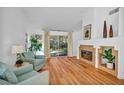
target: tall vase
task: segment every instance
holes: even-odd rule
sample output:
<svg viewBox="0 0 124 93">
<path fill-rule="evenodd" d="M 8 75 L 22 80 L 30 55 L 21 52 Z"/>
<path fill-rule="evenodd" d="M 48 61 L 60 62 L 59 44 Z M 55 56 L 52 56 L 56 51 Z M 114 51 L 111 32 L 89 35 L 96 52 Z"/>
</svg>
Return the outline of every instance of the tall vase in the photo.
<svg viewBox="0 0 124 93">
<path fill-rule="evenodd" d="M 109 33 L 109 37 L 113 37 L 113 29 L 111 24 L 110 26 Z"/>
<path fill-rule="evenodd" d="M 103 38 L 107 38 L 107 30 L 106 21 L 104 21 L 103 33 Z"/>
</svg>

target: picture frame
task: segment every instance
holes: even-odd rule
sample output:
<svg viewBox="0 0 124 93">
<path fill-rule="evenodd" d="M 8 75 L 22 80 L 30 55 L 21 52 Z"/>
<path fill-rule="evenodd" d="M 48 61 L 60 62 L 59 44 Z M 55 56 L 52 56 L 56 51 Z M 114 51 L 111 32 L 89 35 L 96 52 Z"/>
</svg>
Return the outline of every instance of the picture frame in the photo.
<svg viewBox="0 0 124 93">
<path fill-rule="evenodd" d="M 35 34 L 35 37 L 40 40 L 42 40 L 42 35 L 40 34 Z"/>
<path fill-rule="evenodd" d="M 90 40 L 91 38 L 91 24 L 87 24 L 89 25 L 84 26 L 84 40 Z"/>
</svg>

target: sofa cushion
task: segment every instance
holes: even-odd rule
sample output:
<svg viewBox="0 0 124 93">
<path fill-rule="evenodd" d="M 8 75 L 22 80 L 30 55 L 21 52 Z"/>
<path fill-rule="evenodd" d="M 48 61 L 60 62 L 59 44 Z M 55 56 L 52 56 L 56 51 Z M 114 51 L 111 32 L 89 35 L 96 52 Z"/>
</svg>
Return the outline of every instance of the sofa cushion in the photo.
<svg viewBox="0 0 124 93">
<path fill-rule="evenodd" d="M 27 65 L 17 68 L 16 68 L 13 70 L 17 77 L 18 76 L 19 76 L 26 73 L 33 71 L 33 65 L 31 64 L 27 64 Z"/>
<path fill-rule="evenodd" d="M 9 66 L 1 62 L 0 63 L 0 78 L 7 81 L 11 83 L 17 83 L 18 81 L 16 76 L 13 71 L 9 68 Z"/>
<path fill-rule="evenodd" d="M 30 78 L 31 77 L 36 75 L 37 74 L 39 73 L 35 71 L 31 71 L 33 72 L 29 72 L 24 74 L 17 77 L 19 82 L 23 81 Z"/>
<path fill-rule="evenodd" d="M 4 80 L 0 79 L 0 85 L 10 85 L 12 84 Z"/>
<path fill-rule="evenodd" d="M 26 53 L 22 53 L 24 54 L 25 58 L 30 59 L 36 58 L 35 57 L 33 53 L 34 52 L 24 52 Z"/>
<path fill-rule="evenodd" d="M 16 76 L 13 72 L 12 70 L 8 69 L 5 71 L 5 76 L 6 80 L 7 80 L 11 83 L 17 83 L 18 81 L 17 77 Z"/>
<path fill-rule="evenodd" d="M 5 78 L 5 72 L 8 68 L 4 63 L 0 62 L 0 78 L 3 79 Z"/>
</svg>

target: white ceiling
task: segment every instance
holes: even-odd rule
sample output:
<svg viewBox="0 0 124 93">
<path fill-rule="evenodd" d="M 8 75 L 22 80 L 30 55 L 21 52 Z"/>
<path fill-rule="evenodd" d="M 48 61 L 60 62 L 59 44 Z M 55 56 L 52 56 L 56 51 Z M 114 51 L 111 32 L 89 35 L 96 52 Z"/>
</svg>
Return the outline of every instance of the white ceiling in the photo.
<svg viewBox="0 0 124 93">
<path fill-rule="evenodd" d="M 24 8 L 24 13 L 28 19 L 29 20 L 29 24 L 30 23 L 34 26 L 42 28 L 42 29 L 57 30 L 71 31 L 80 30 L 82 25 L 82 18 L 84 11 L 85 13 L 88 8 L 80 7 L 81 8 L 77 7 L 79 8 L 74 7 L 76 8 L 72 7 L 74 8 L 70 7 L 45 7 L 47 8 L 43 7 L 38 8 L 33 7 L 35 8 L 31 8 L 27 7 L 29 8 Z"/>
</svg>

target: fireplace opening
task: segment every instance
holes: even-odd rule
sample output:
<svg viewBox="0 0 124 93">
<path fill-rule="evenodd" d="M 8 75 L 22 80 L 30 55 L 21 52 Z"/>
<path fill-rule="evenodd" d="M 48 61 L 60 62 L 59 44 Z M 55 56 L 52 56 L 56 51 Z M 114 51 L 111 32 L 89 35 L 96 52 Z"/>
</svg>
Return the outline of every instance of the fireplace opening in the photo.
<svg viewBox="0 0 124 93">
<path fill-rule="evenodd" d="M 92 51 L 82 50 L 81 51 L 81 57 L 91 62 L 93 61 L 93 55 Z"/>
</svg>

